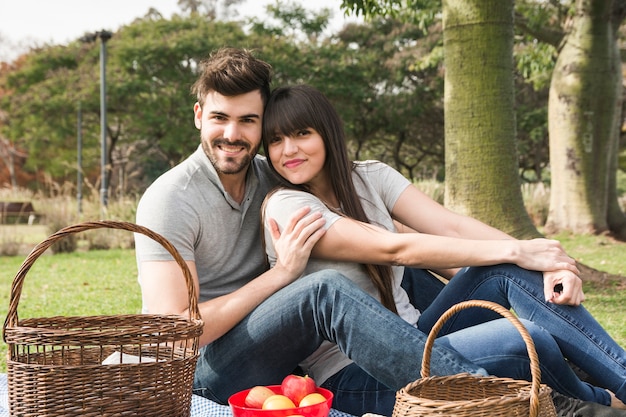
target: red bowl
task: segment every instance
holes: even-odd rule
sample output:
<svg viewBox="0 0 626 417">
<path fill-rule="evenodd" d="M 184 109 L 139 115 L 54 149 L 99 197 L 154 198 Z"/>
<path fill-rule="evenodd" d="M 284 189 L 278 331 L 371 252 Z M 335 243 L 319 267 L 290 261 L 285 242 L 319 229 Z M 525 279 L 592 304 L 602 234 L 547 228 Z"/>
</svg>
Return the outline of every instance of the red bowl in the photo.
<svg viewBox="0 0 626 417">
<path fill-rule="evenodd" d="M 326 389 L 317 387 L 317 392 L 323 395 L 327 399 L 324 402 L 308 406 L 288 409 L 268 410 L 246 407 L 244 401 L 250 389 L 238 392 L 230 396 L 228 402 L 233 413 L 233 417 L 287 417 L 296 415 L 306 417 L 328 417 L 332 405 L 333 393 Z M 273 385 L 267 387 L 277 394 L 281 394 L 281 385 Z"/>
</svg>

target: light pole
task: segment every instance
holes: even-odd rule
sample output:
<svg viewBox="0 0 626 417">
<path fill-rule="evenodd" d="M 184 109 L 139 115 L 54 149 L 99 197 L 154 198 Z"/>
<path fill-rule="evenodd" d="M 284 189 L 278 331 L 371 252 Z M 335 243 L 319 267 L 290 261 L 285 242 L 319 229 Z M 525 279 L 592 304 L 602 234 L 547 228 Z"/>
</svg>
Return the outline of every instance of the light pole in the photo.
<svg viewBox="0 0 626 417">
<path fill-rule="evenodd" d="M 101 135 L 101 186 L 100 191 L 101 205 L 104 211 L 108 204 L 108 197 L 107 192 L 108 188 L 107 183 L 107 131 L 106 133 L 107 123 L 106 94 L 106 42 L 112 37 L 112 33 L 108 31 L 103 30 L 83 36 L 80 40 L 84 42 L 95 42 L 98 37 L 101 41 L 100 50 L 100 91 Z"/>
<path fill-rule="evenodd" d="M 81 104 L 79 101 L 77 111 L 77 210 L 79 219 L 82 214 L 82 111 Z"/>
</svg>

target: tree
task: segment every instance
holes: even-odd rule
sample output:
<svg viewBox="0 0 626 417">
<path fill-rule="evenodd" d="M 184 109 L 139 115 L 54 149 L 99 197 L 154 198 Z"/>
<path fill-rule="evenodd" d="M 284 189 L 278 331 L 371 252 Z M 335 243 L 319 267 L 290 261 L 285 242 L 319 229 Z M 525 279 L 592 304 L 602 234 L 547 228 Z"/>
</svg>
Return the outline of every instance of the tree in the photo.
<svg viewBox="0 0 626 417">
<path fill-rule="evenodd" d="M 25 159 L 27 155 L 15 148 L 11 142 L 7 139 L 1 136 L 0 137 L 0 159 L 3 161 L 7 168 L 9 176 L 11 188 L 16 190 L 18 186 L 16 171 L 16 159 Z"/>
<path fill-rule="evenodd" d="M 549 122 L 552 182 L 550 209 L 546 230 L 551 233 L 567 230 L 579 233 L 601 233 L 609 231 L 616 237 L 626 240 L 626 218 L 618 203 L 617 178 L 623 90 L 621 78 L 621 62 L 618 47 L 619 31 L 626 9 L 624 0 L 604 1 L 578 1 L 544 2 L 532 0 L 518 0 L 516 23 L 524 36 L 528 38 L 537 51 L 548 45 L 555 50 L 556 62 L 550 66 L 551 81 L 550 94 L 550 118 Z"/>
<path fill-rule="evenodd" d="M 618 29 L 626 14 L 626 0 L 577 0 L 569 24 L 570 29 L 566 35 L 556 63 L 551 83 L 549 109 L 550 155 L 552 174 L 552 184 L 549 217 L 546 227 L 549 232 L 567 230 L 577 233 L 601 233 L 609 230 L 622 239 L 626 239 L 626 219 L 617 202 L 616 179 L 619 136 L 622 120 L 622 78 L 621 59 L 617 41 Z"/>
<path fill-rule="evenodd" d="M 538 235 L 524 207 L 519 181 L 516 139 L 513 73 L 513 0 L 477 0 L 470 2 L 459 0 L 444 0 L 443 5 L 445 70 L 446 204 L 452 209 L 485 221 L 517 237 L 529 237 Z"/>
<path fill-rule="evenodd" d="M 449 0 L 443 2 L 443 19 L 445 78 L 445 99 L 446 189 L 445 204 L 451 209 L 480 219 L 517 237 L 538 236 L 537 231 L 524 208 L 517 171 L 517 152 L 515 144 L 515 125 L 513 71 L 513 0 Z M 369 2 L 343 0 L 342 8 L 356 13 L 398 15 L 403 13 L 400 2 L 392 0 Z M 436 1 L 411 0 L 404 18 L 425 22 L 431 19 Z"/>
<path fill-rule="evenodd" d="M 212 50 L 225 45 L 251 48 L 274 67 L 274 85 L 308 83 L 323 90 L 335 105 L 345 122 L 351 153 L 356 159 L 379 159 L 394 166 L 410 178 L 431 177 L 443 171 L 443 42 L 440 22 L 421 19 L 424 24 L 432 22 L 427 33 L 414 23 L 396 19 L 376 19 L 366 24 L 349 24 L 336 34 L 324 35 L 329 16 L 325 11 L 315 14 L 294 6 L 285 5 L 274 9 L 276 20 L 253 21 L 247 34 L 241 22 L 221 22 L 196 14 L 165 19 L 159 13 L 151 13 L 116 32 L 107 44 L 108 140 L 111 191 L 127 192 L 140 190 L 157 176 L 194 150 L 198 143 L 197 132 L 190 121 L 193 99 L 188 91 L 195 78 L 199 61 Z M 76 109 L 80 102 L 83 115 L 84 165 L 85 177 L 96 182 L 99 174 L 99 50 L 91 45 L 75 42 L 69 45 L 43 48 L 28 56 L 26 66 L 9 74 L 11 93 L 5 98 L 10 120 L 4 136 L 25 145 L 18 148 L 29 151 L 28 166 L 33 170 L 45 170 L 55 181 L 74 180 Z"/>
<path fill-rule="evenodd" d="M 35 50 L 20 58 L 20 65 L 7 72 L 0 82 L 2 107 L 6 112 L 7 116 L 2 127 L 3 136 L 12 142 L 14 147 L 26 152 L 29 156 L 24 167 L 31 172 L 43 170 L 53 177 L 61 178 L 76 171 L 69 161 L 75 161 L 76 110 L 76 101 L 72 98 L 76 89 L 78 77 L 76 71 L 76 47 L 60 47 L 56 46 Z M 68 149 L 67 143 L 73 143 L 72 150 Z"/>
<path fill-rule="evenodd" d="M 107 44 L 108 57 L 107 72 L 107 114 L 108 163 L 113 180 L 106 182 L 122 191 L 127 178 L 135 178 L 135 188 L 140 188 L 194 150 L 198 143 L 197 132 L 192 123 L 192 99 L 189 88 L 195 79 L 198 64 L 209 52 L 226 44 L 241 44 L 246 36 L 237 24 L 212 21 L 197 15 L 186 18 L 175 16 L 169 20 L 151 14 L 120 29 Z M 83 116 L 83 157 L 85 176 L 93 182 L 98 180 L 99 146 L 99 49 L 77 41 L 65 46 L 54 46 L 31 52 L 20 67 L 6 76 L 0 85 L 8 92 L 2 96 L 3 107 L 9 115 L 3 130 L 7 138 L 18 138 L 20 147 L 28 151 L 27 168 L 33 171 L 43 170 L 58 182 L 73 179 L 76 171 L 76 108 L 80 102 Z"/>
<path fill-rule="evenodd" d="M 348 24 L 335 35 L 323 36 L 323 31 L 328 23 L 328 11 L 324 9 L 319 13 L 310 12 L 300 6 L 280 3 L 280 7 L 268 7 L 269 19 L 253 20 L 253 32 L 264 39 L 270 36 L 275 39 L 271 44 L 261 42 L 263 55 L 273 65 L 275 72 L 274 85 L 308 83 L 322 90 L 333 103 L 344 121 L 351 154 L 354 159 L 380 159 L 394 166 L 411 178 L 415 178 L 418 163 L 422 163 L 420 173 L 438 171 L 434 166 L 443 164 L 442 137 L 443 123 L 434 125 L 433 120 L 441 119 L 436 113 L 441 110 L 442 92 L 437 65 L 417 68 L 415 61 L 416 51 L 428 48 L 430 40 L 423 40 L 424 33 L 412 24 L 391 19 L 377 19 L 367 24 Z"/>
<path fill-rule="evenodd" d="M 243 0 L 178 0 L 177 4 L 182 11 L 191 14 L 200 14 L 212 20 L 216 19 L 222 15 L 221 17 L 226 18 L 230 15 L 230 8 L 243 2 Z"/>
</svg>

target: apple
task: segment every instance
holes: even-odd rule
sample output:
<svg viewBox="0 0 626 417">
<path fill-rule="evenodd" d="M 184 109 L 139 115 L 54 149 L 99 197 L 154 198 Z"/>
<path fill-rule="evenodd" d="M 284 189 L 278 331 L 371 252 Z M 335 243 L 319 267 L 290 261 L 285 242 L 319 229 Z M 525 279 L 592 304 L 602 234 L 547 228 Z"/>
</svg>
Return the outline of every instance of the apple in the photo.
<svg viewBox="0 0 626 417">
<path fill-rule="evenodd" d="M 244 400 L 245 407 L 256 408 L 262 408 L 264 401 L 271 396 L 275 394 L 271 389 L 265 386 L 255 386 L 249 391 Z"/>
<path fill-rule="evenodd" d="M 300 402 L 298 406 L 299 407 L 303 407 L 312 405 L 322 403 L 326 401 L 326 399 L 322 394 L 315 392 L 305 396 Z"/>
<path fill-rule="evenodd" d="M 291 399 L 295 404 L 299 404 L 302 399 L 307 395 L 316 392 L 317 387 L 314 379 L 308 376 L 309 375 L 302 376 L 291 374 L 284 378 L 281 384 L 281 389 L 283 394 Z"/>
<path fill-rule="evenodd" d="M 267 410 L 275 410 L 296 408 L 295 404 L 291 399 L 284 395 L 278 394 L 274 394 L 266 399 L 262 405 L 262 409 Z"/>
</svg>

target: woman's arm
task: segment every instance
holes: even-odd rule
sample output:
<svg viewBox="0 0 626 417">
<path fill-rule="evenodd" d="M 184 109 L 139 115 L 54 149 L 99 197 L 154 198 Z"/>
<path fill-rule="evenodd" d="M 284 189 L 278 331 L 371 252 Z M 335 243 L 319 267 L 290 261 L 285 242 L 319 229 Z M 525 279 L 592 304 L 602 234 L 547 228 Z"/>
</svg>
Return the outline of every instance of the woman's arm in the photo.
<svg viewBox="0 0 626 417">
<path fill-rule="evenodd" d="M 429 234 L 470 239 L 515 239 L 509 235 L 476 219 L 453 212 L 439 204 L 417 188 L 411 185 L 404 190 L 396 201 L 391 213 L 394 219 L 416 231 Z"/>
<path fill-rule="evenodd" d="M 315 246 L 312 253 L 314 257 L 339 261 L 395 265 L 399 265 L 436 270 L 469 266 L 483 266 L 504 263 L 516 264 L 523 268 L 541 271 L 569 270 L 577 273 L 575 261 L 564 253 L 558 241 L 546 239 L 520 240 L 511 239 L 501 240 L 478 240 L 418 233 L 393 233 L 378 227 L 348 218 L 341 218 L 333 224 Z"/>
<path fill-rule="evenodd" d="M 311 253 L 313 257 L 331 260 L 364 263 L 402 265 L 438 271 L 467 266 L 485 266 L 503 263 L 512 263 L 526 269 L 544 272 L 544 293 L 546 301 L 558 304 L 578 305 L 585 299 L 575 261 L 564 252 L 558 241 L 546 239 L 518 240 L 513 239 L 493 240 L 480 240 L 431 235 L 419 233 L 395 233 L 348 218 L 341 218 L 334 223 L 316 245 Z M 561 289 L 557 291 L 557 284 L 561 284 Z"/>
<path fill-rule="evenodd" d="M 392 212 L 397 221 L 409 226 L 413 229 L 428 233 L 457 237 L 476 239 L 514 239 L 507 234 L 475 219 L 452 212 L 439 204 L 412 185 L 405 189 L 396 202 Z M 582 288 L 582 281 L 578 275 L 579 271 L 563 270 L 561 271 L 544 271 L 544 289 L 546 300 L 559 304 L 579 305 L 585 298 Z M 561 288 L 557 292 L 556 288 Z"/>
<path fill-rule="evenodd" d="M 578 270 L 573 259 L 564 252 L 558 241 L 546 239 L 517 240 L 504 233 L 473 219 L 458 215 L 442 207 L 414 187 L 409 185 L 399 196 L 392 211 L 393 218 L 398 221 L 422 233 L 395 233 L 373 225 L 332 214 L 326 209 L 325 214 L 329 219 L 327 232 L 313 248 L 312 256 L 322 259 L 363 263 L 408 266 L 439 271 L 469 266 L 483 266 L 504 263 L 516 264 L 523 268 L 540 271 L 570 271 L 569 277 L 577 277 Z M 316 197 L 304 192 L 290 191 L 274 194 L 267 203 L 265 218 L 277 218 L 281 224 L 288 214 L 303 204 L 315 206 L 324 211 L 324 205 Z M 554 299 L 554 286 L 546 286 L 546 299 Z"/>
</svg>

